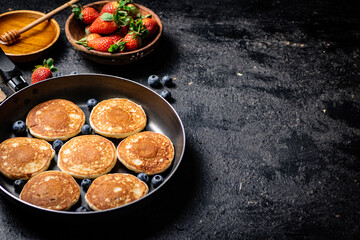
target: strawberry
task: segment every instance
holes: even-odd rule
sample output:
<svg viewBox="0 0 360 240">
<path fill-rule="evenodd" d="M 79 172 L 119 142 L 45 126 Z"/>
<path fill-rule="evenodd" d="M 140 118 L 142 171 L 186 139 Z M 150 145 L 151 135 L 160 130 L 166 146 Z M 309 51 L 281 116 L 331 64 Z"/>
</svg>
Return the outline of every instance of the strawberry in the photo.
<svg viewBox="0 0 360 240">
<path fill-rule="evenodd" d="M 129 33 L 124 37 L 123 42 L 125 42 L 125 51 L 131 51 L 139 49 L 142 43 L 142 40 L 138 34 L 133 33 Z"/>
<path fill-rule="evenodd" d="M 138 12 L 139 14 L 139 9 L 133 4 L 130 3 L 125 6 L 124 7 L 125 10 L 129 12 L 127 13 L 134 18 L 137 18 Z"/>
<path fill-rule="evenodd" d="M 87 48 L 89 49 L 93 49 L 92 48 L 88 46 L 88 41 L 90 41 L 94 39 L 101 38 L 102 36 L 96 33 L 90 33 L 90 34 L 81 39 L 75 42 L 78 44 L 82 45 Z"/>
<path fill-rule="evenodd" d="M 90 33 L 86 38 L 87 41 L 90 41 L 94 39 L 100 38 L 103 37 L 99 34 L 95 33 Z"/>
<path fill-rule="evenodd" d="M 120 40 L 116 42 L 115 43 L 114 38 L 110 37 L 100 37 L 102 38 L 98 38 L 88 41 L 88 46 L 92 48 L 97 51 L 106 52 L 115 52 L 122 51 L 124 48 L 125 43 Z"/>
<path fill-rule="evenodd" d="M 117 11 L 117 9 L 119 5 L 119 2 L 118 4 L 115 0 L 114 2 L 110 2 L 106 4 L 105 4 L 100 13 L 101 16 L 102 14 L 107 12 L 108 13 L 114 14 L 113 13 L 116 9 Z"/>
<path fill-rule="evenodd" d="M 52 58 L 48 58 L 50 59 L 45 60 L 44 58 L 43 65 L 37 65 L 33 71 L 33 73 L 31 79 L 31 84 L 35 84 L 33 83 L 39 82 L 48 78 L 51 78 L 52 76 L 52 72 L 57 72 L 57 69 L 53 66 L 53 62 L 54 62 Z"/>
<path fill-rule="evenodd" d="M 112 14 L 108 13 L 104 13 L 96 19 L 90 26 L 89 31 L 92 33 L 105 34 L 109 34 L 114 32 L 118 27 L 117 23 L 114 20 Z"/>
<path fill-rule="evenodd" d="M 149 32 L 148 36 L 150 37 L 154 35 L 158 29 L 159 28 L 158 24 L 154 19 L 150 18 L 144 18 L 146 19 L 142 19 L 142 21 L 145 26 L 145 27 Z"/>
<path fill-rule="evenodd" d="M 108 36 L 112 39 L 113 39 L 114 43 L 118 42 L 119 41 L 123 38 L 123 36 L 119 34 L 112 34 Z"/>
<path fill-rule="evenodd" d="M 84 24 L 90 24 L 94 22 L 95 20 L 99 15 L 99 14 L 95 9 L 91 7 L 87 7 L 83 8 L 82 7 L 81 5 L 72 5 L 73 10 L 72 10 L 76 18 L 81 20 Z"/>
</svg>

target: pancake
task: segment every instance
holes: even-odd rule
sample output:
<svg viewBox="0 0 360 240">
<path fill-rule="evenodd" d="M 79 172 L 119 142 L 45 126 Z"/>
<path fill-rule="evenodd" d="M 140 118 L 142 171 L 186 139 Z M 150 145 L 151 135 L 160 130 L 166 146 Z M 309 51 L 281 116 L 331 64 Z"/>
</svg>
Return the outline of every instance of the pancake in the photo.
<svg viewBox="0 0 360 240">
<path fill-rule="evenodd" d="M 30 179 L 25 185 L 23 189 L 20 194 L 20 199 L 32 204 L 45 208 L 55 210 L 68 210 L 72 206 L 79 200 L 80 194 L 80 190 L 79 186 L 73 178 L 68 174 L 63 172 L 57 171 L 47 171 L 39 174 Z"/>
<path fill-rule="evenodd" d="M 35 106 L 28 114 L 26 120 L 26 124 L 30 131 L 32 135 L 38 138 L 47 140 L 52 141 L 57 139 L 66 140 L 80 133 L 81 129 L 85 122 L 85 115 L 81 109 L 76 105 L 72 102 L 67 100 L 61 99 L 55 99 L 47 101 Z"/>
<path fill-rule="evenodd" d="M 82 179 L 87 178 L 95 178 L 109 172 L 115 165 L 117 161 L 116 150 L 115 146 L 110 140 L 98 135 L 81 135 L 83 136 L 78 136 L 66 142 L 61 148 L 58 154 L 58 168 L 62 171 L 68 173 L 74 177 Z"/>
<path fill-rule="evenodd" d="M 148 193 L 148 185 L 131 174 L 117 173 L 114 174 L 109 174 L 96 178 L 90 186 L 85 196 L 85 199 L 91 209 L 98 211 L 118 207 L 129 203 L 141 198 Z"/>
<path fill-rule="evenodd" d="M 0 170 L 3 175 L 11 179 L 19 179 L 26 180 L 39 173 L 48 169 L 52 158 L 54 157 L 55 153 L 50 144 L 44 140 L 34 138 L 22 137 L 18 137 L 12 138 L 6 140 L 0 144 Z"/>
<path fill-rule="evenodd" d="M 128 137 L 121 141 L 117 148 L 117 155 L 119 160 L 124 166 L 133 171 L 137 173 L 143 172 L 149 175 L 157 174 L 165 171 L 171 164 L 173 160 L 174 156 L 174 148 L 172 143 L 170 139 L 162 134 L 149 131 L 143 131 L 145 132 L 138 133 Z"/>
<path fill-rule="evenodd" d="M 144 111 L 141 106 L 127 99 L 121 98 L 114 98 L 112 99 L 104 100 L 96 105 L 91 112 L 89 120 L 91 126 L 95 132 L 99 134 L 107 137 L 116 138 L 124 138 L 131 135 L 139 132 L 145 128 L 147 119 Z"/>
</svg>

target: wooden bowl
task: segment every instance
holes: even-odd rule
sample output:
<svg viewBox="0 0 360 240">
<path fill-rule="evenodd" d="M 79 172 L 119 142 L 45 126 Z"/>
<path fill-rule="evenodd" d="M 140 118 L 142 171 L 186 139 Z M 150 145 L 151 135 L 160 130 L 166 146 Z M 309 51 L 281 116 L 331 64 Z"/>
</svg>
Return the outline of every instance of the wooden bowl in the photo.
<svg viewBox="0 0 360 240">
<path fill-rule="evenodd" d="M 57 22 L 53 19 L 43 22 L 29 30 L 21 34 L 20 39 L 16 42 L 10 45 L 1 45 L 2 49 L 9 58 L 14 62 L 20 63 L 21 62 L 29 62 L 37 60 L 44 57 L 48 53 L 60 36 L 60 28 Z M 0 34 L 7 32 L 10 30 L 14 29 L 18 30 L 26 26 L 30 23 L 45 15 L 44 13 L 28 10 L 19 10 L 5 13 L 0 15 Z"/>
<path fill-rule="evenodd" d="M 151 10 L 139 4 L 134 4 L 139 10 L 142 15 L 151 14 L 153 19 L 158 23 L 159 27 L 157 35 L 151 38 L 150 42 L 149 42 L 140 49 L 133 51 L 129 52 L 117 53 L 113 53 L 101 52 L 93 50 L 89 50 L 85 47 L 74 42 L 86 36 L 85 31 L 85 25 L 79 20 L 75 18 L 74 14 L 71 14 L 67 20 L 65 27 L 65 31 L 67 38 L 73 47 L 90 60 L 101 64 L 110 65 L 123 65 L 132 63 L 137 61 L 141 59 L 153 51 L 158 43 L 163 31 L 163 26 L 159 17 Z M 101 1 L 89 4 L 83 7 L 91 7 L 95 8 L 99 13 L 102 8 L 108 1 Z"/>
</svg>

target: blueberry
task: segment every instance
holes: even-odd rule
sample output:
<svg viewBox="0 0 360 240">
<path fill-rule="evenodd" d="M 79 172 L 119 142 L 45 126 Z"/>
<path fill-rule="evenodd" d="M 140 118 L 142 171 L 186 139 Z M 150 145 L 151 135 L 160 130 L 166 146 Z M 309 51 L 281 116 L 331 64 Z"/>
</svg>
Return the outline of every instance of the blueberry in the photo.
<svg viewBox="0 0 360 240">
<path fill-rule="evenodd" d="M 84 135 L 90 135 L 92 133 L 92 129 L 88 124 L 84 124 L 82 128 L 81 129 L 81 133 Z"/>
<path fill-rule="evenodd" d="M 24 180 L 22 180 L 18 179 L 20 180 L 15 180 L 13 184 L 14 186 L 15 191 L 19 193 L 20 193 L 25 184 Z"/>
<path fill-rule="evenodd" d="M 63 73 L 59 72 L 57 72 L 56 74 L 55 72 L 55 77 L 58 77 L 63 76 Z"/>
<path fill-rule="evenodd" d="M 156 75 L 152 75 L 148 77 L 148 85 L 154 88 L 157 88 L 161 86 L 160 78 Z"/>
<path fill-rule="evenodd" d="M 86 192 L 90 186 L 92 182 L 90 179 L 83 179 L 81 182 L 81 186 Z"/>
<path fill-rule="evenodd" d="M 90 211 L 87 207 L 82 206 L 78 207 L 75 211 L 78 212 L 89 212 Z"/>
<path fill-rule="evenodd" d="M 146 183 L 147 184 L 149 184 L 149 176 L 147 174 L 143 173 L 139 173 L 137 176 L 137 178 Z"/>
<path fill-rule="evenodd" d="M 71 75 L 75 75 L 79 73 L 77 71 L 73 71 L 69 74 Z"/>
<path fill-rule="evenodd" d="M 53 142 L 52 146 L 55 151 L 58 152 L 63 145 L 64 144 L 62 140 L 58 139 L 57 139 Z"/>
<path fill-rule="evenodd" d="M 163 184 L 164 178 L 160 175 L 155 175 L 151 180 L 151 184 L 152 184 L 154 188 L 157 188 L 162 182 Z"/>
<path fill-rule="evenodd" d="M 161 79 L 161 83 L 165 86 L 170 87 L 172 86 L 172 78 L 170 78 L 170 77 L 166 75 L 167 76 L 165 76 Z"/>
<path fill-rule="evenodd" d="M 26 131 L 26 125 L 24 121 L 20 120 L 19 120 L 15 122 L 14 121 L 12 128 L 16 136 L 17 135 L 25 135 Z"/>
<path fill-rule="evenodd" d="M 167 100 L 170 100 L 171 98 L 171 92 L 167 90 L 163 90 L 165 91 L 162 91 L 160 95 L 162 95 L 160 96 Z"/>
<path fill-rule="evenodd" d="M 95 99 L 89 99 L 87 102 L 87 106 L 89 109 L 90 110 L 97 105 L 98 101 Z"/>
</svg>

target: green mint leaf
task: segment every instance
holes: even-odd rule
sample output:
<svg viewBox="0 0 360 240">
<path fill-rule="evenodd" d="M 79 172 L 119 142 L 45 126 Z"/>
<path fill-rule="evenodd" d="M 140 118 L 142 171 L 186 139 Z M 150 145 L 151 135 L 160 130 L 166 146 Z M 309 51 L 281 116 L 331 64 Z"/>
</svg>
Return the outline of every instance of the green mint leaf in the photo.
<svg viewBox="0 0 360 240">
<path fill-rule="evenodd" d="M 104 13 L 101 15 L 101 19 L 104 21 L 110 21 L 114 20 L 114 18 L 112 14 L 110 13 Z"/>
<path fill-rule="evenodd" d="M 50 67 L 52 66 L 54 62 L 52 58 L 50 58 L 46 60 L 46 64 L 49 68 Z"/>
</svg>

